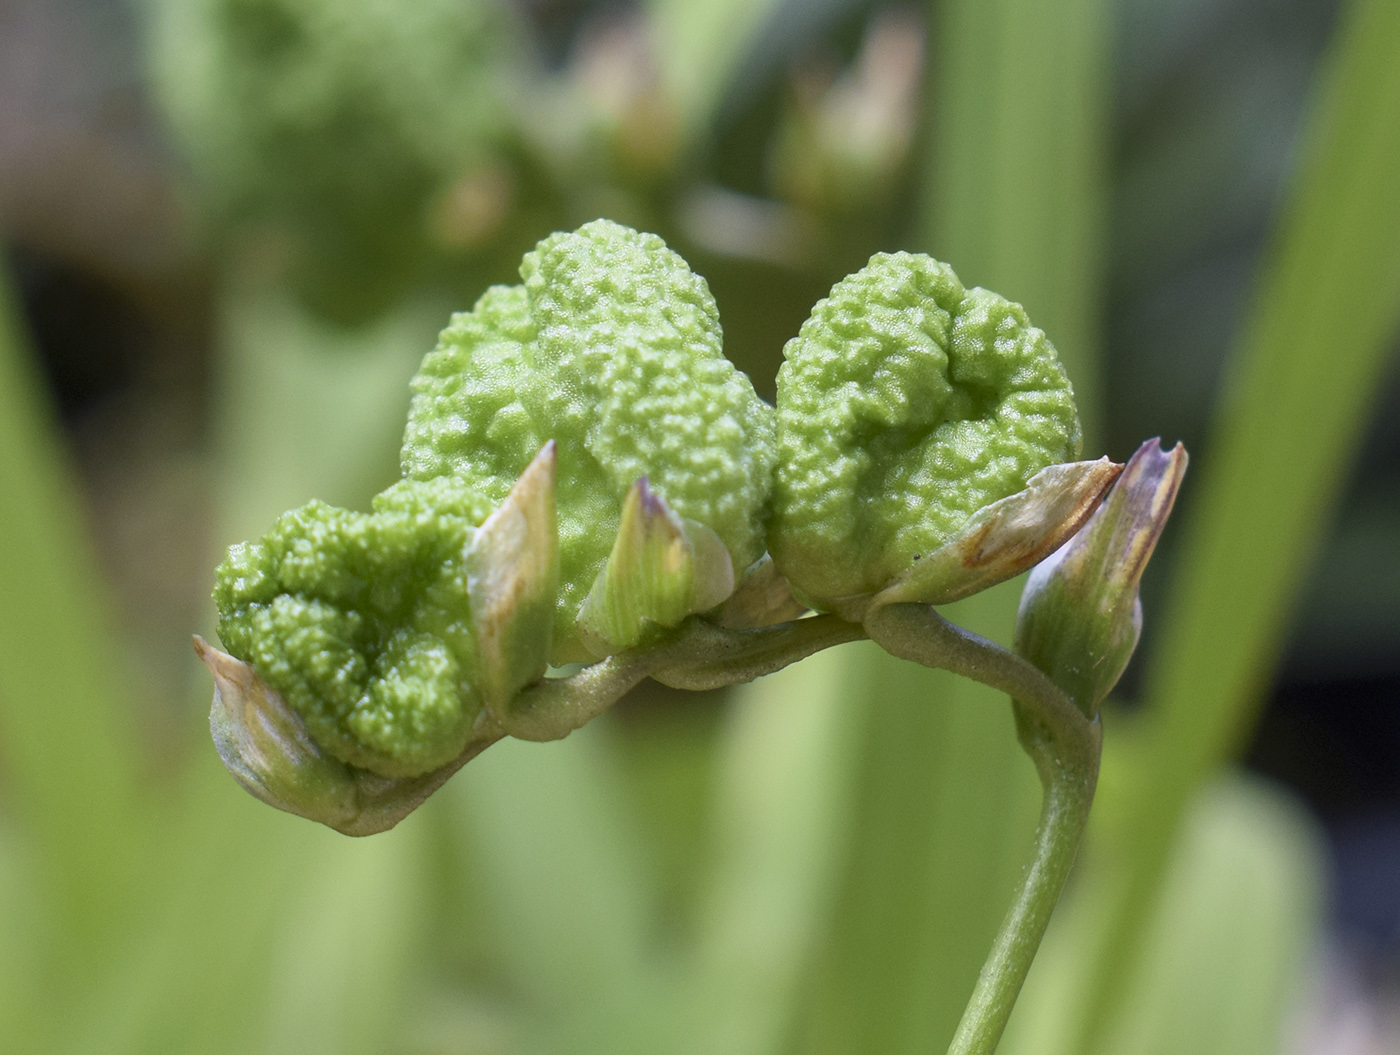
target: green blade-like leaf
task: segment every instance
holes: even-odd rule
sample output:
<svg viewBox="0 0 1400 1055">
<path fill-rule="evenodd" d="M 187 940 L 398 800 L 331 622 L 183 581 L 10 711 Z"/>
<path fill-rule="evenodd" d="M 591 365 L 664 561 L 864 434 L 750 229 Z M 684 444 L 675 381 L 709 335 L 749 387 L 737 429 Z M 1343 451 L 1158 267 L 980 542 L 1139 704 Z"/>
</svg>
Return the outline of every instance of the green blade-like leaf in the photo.
<svg viewBox="0 0 1400 1055">
<path fill-rule="evenodd" d="M 1184 807 L 1196 787 L 1236 748 L 1251 724 L 1283 645 L 1300 587 L 1327 527 L 1389 357 L 1400 311 L 1400 63 L 1400 6 L 1381 0 L 1359 0 L 1348 9 L 1321 76 L 1305 139 L 1302 167 L 1267 261 L 1249 320 L 1231 359 L 1212 446 L 1205 457 L 1170 609 L 1148 669 L 1149 752 L 1123 803 L 1125 843 L 1108 848 L 1123 870 L 1102 896 L 1106 921 L 1093 963 L 1081 1052 L 1095 1051 L 1124 985 Z"/>
<path fill-rule="evenodd" d="M 328 925 L 298 915 L 315 892 L 305 886 L 311 876 L 324 876 L 344 838 L 273 810 L 247 795 L 222 768 L 203 730 L 188 771 L 162 788 L 171 806 L 140 864 L 139 893 L 123 905 L 122 915 L 141 921 L 140 931 L 93 964 L 97 982 L 55 1016 L 66 1041 L 62 1050 L 109 1055 L 155 1051 L 248 1052 L 289 1034 L 269 1020 L 271 975 L 295 929 L 326 935 Z M 220 534 L 228 541 L 261 531 L 282 509 L 316 495 L 351 504 L 372 494 L 386 473 L 390 474 L 415 351 L 431 346 L 433 327 L 416 308 L 387 318 L 366 333 L 324 327 L 274 290 L 229 287 L 224 292 L 220 316 L 221 384 L 218 388 Z M 307 1015 L 365 1000 L 350 994 L 364 975 L 329 967 Z M 356 883 L 377 884 L 353 867 L 323 890 L 329 904 L 355 898 Z M 389 854 L 398 835 L 373 840 Z M 298 953 L 309 961 L 319 953 L 309 946 Z M 392 955 L 384 984 L 393 988 Z"/>
<path fill-rule="evenodd" d="M 680 113 L 684 139 L 692 141 L 706 132 L 729 79 L 758 32 L 778 5 L 778 0 L 648 0 L 645 6 L 651 18 L 663 86 Z"/>
<path fill-rule="evenodd" d="M 261 535 L 278 515 L 313 498 L 351 508 L 366 508 L 371 496 L 398 477 L 397 453 L 410 396 L 408 382 L 424 352 L 432 348 L 446 312 L 439 304 L 411 303 L 360 329 L 336 329 L 302 308 L 288 292 L 249 284 L 225 289 L 218 319 L 220 367 L 216 377 L 214 424 L 219 456 L 220 541 L 230 543 Z"/>
<path fill-rule="evenodd" d="M 606 721 L 595 721 L 563 740 L 542 745 L 506 739 L 470 764 L 441 792 L 452 805 L 453 824 L 462 829 L 456 844 L 473 854 L 458 865 L 469 884 L 467 896 L 485 901 L 489 908 L 473 907 L 473 918 L 490 931 L 493 958 L 514 989 L 551 1016 L 580 1016 L 592 1005 L 614 1005 L 645 976 L 647 943 L 654 914 L 654 884 L 627 818 L 623 788 Z"/>
<path fill-rule="evenodd" d="M 407 1022 L 402 1009 L 411 983 L 421 976 L 413 954 L 423 927 L 421 862 L 428 833 L 417 820 L 374 838 L 355 840 L 317 835 L 315 859 L 300 874 L 284 927 L 278 932 L 271 973 L 268 1051 L 274 1055 L 369 1055 L 394 1050 Z"/>
<path fill-rule="evenodd" d="M 143 1052 L 194 1050 L 231 1055 L 263 1043 L 271 951 L 298 879 L 298 842 L 309 832 L 314 840 L 322 835 L 312 823 L 277 812 L 244 793 L 223 769 L 210 748 L 178 787 L 180 806 L 146 863 L 144 889 L 128 908 L 143 926 L 102 962 L 99 982 L 61 1009 L 60 1024 L 67 1041 L 57 1049 L 75 1055 L 136 1055 Z"/>
<path fill-rule="evenodd" d="M 22 1050 L 40 1050 L 38 1012 L 41 1005 L 40 956 L 49 935 L 34 907 L 41 901 L 30 841 L 23 839 L 8 821 L 0 825 L 0 1036 Z"/>
<path fill-rule="evenodd" d="M 1109 24 L 1104 0 L 1041 3 L 1030 0 L 934 0 L 930 50 L 937 74 L 930 82 L 930 126 L 918 247 L 950 262 L 967 285 L 981 285 L 1023 305 L 1033 323 L 1046 331 L 1060 355 L 1075 389 L 1089 455 L 1097 453 L 1101 422 L 1099 344 L 1107 134 Z"/>
<path fill-rule="evenodd" d="M 1323 849 L 1319 832 L 1301 808 L 1272 788 L 1237 778 L 1206 787 L 1189 811 L 1179 848 L 1163 880 L 1163 892 L 1145 936 L 1146 954 L 1137 985 L 1112 1022 L 1106 1047 L 1118 1055 L 1272 1055 L 1280 1049 L 1286 1012 L 1300 993 L 1306 959 L 1313 950 L 1321 928 Z"/>
</svg>

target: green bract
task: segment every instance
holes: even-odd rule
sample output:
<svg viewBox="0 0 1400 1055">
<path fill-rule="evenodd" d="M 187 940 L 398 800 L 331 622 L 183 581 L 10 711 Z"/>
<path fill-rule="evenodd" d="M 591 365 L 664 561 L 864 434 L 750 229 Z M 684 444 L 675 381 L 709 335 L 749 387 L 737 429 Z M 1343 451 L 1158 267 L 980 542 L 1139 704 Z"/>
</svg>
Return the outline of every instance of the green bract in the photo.
<svg viewBox="0 0 1400 1055">
<path fill-rule="evenodd" d="M 590 658 L 574 621 L 615 542 L 624 496 L 640 477 L 681 517 L 700 523 L 718 535 L 738 573 L 763 555 L 765 518 L 774 455 L 772 409 L 756 397 L 751 382 L 723 357 L 718 312 L 706 285 L 661 239 L 600 219 L 573 233 L 547 237 L 521 264 L 522 286 L 490 288 L 471 312 L 456 315 L 418 372 L 403 450 L 403 472 L 410 479 L 458 478 L 498 503 L 545 440 L 557 441 L 561 594 L 554 639 L 555 662 Z"/>
<path fill-rule="evenodd" d="M 448 763 L 464 750 L 480 705 L 477 689 L 479 660 L 472 630 L 464 553 L 477 525 L 490 513 L 490 504 L 460 482 L 444 478 L 430 483 L 402 481 L 376 498 L 372 514 L 353 513 L 316 502 L 281 516 L 262 541 L 234 546 L 216 574 L 215 599 L 220 613 L 219 636 L 230 653 L 250 664 L 299 713 L 312 737 L 334 758 L 388 777 L 416 776 Z"/>
<path fill-rule="evenodd" d="M 865 268 L 838 283 L 784 350 L 786 361 L 778 375 L 778 459 L 769 545 L 774 559 L 800 599 L 821 610 L 874 591 L 949 540 L 980 509 L 1022 490 L 1037 471 L 1078 457 L 1082 436 L 1070 384 L 1045 333 L 1030 325 L 1021 307 L 983 289 L 965 289 L 948 266 L 923 255 L 877 254 Z"/>
</svg>

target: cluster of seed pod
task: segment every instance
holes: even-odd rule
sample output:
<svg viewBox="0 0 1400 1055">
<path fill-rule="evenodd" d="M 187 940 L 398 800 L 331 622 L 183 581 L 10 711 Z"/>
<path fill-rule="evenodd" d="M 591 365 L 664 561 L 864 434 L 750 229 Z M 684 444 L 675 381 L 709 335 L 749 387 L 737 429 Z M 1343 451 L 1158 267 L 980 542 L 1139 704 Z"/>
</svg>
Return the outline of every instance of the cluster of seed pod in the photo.
<svg viewBox="0 0 1400 1055">
<path fill-rule="evenodd" d="M 835 287 L 787 347 L 774 409 L 723 356 L 718 314 L 705 282 L 657 237 L 598 220 L 574 232 L 549 236 L 522 261 L 520 286 L 490 288 L 472 311 L 455 316 L 417 375 L 402 455 L 403 477 L 362 514 L 314 503 L 284 515 L 263 539 L 233 547 L 216 575 L 219 635 L 228 653 L 196 643 L 216 678 L 213 731 L 225 763 L 245 787 L 268 802 L 359 835 L 391 826 L 468 759 L 503 735 L 562 736 L 600 708 L 597 676 L 585 707 L 567 699 L 569 677 L 547 678 L 550 664 L 622 665 L 624 657 L 660 655 L 690 633 L 688 661 L 723 682 L 726 650 L 755 628 L 787 625 L 810 610 L 855 628 L 883 605 L 947 603 L 1015 575 L 1057 550 L 1091 515 L 1122 468 L 1105 459 L 1077 462 L 1081 438 L 1070 385 L 1050 343 L 1018 306 L 982 289 L 964 289 L 948 266 L 919 255 L 883 253 Z M 540 686 L 557 685 L 558 714 L 541 704 Z M 700 625 L 713 658 L 695 653 Z M 754 676 L 754 667 L 734 663 L 734 680 Z"/>
</svg>

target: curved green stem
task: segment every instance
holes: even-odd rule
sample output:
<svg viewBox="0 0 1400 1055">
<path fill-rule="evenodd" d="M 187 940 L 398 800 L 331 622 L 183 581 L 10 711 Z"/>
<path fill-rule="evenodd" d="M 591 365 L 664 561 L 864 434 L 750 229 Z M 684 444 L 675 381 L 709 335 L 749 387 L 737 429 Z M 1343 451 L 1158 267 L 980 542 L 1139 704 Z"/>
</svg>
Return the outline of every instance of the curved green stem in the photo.
<svg viewBox="0 0 1400 1055">
<path fill-rule="evenodd" d="M 997 1047 L 1074 860 L 1087 820 L 1097 779 L 1101 749 L 1101 726 L 1085 716 L 1049 678 L 1017 654 L 946 621 L 927 605 L 889 604 L 872 607 L 864 623 L 869 636 L 892 654 L 931 667 L 950 670 L 1011 694 L 1020 742 L 1033 761 L 1042 784 L 1044 796 L 1033 852 L 1015 899 L 1003 921 L 947 1055 L 992 1055 Z"/>
<path fill-rule="evenodd" d="M 692 641 L 692 658 L 669 662 L 651 673 L 654 678 L 669 687 L 694 691 L 702 691 L 750 681 L 774 672 L 828 647 L 865 638 L 867 634 L 861 624 L 848 622 L 833 615 L 818 615 L 759 628 L 737 630 L 720 628 L 701 622 Z"/>
<path fill-rule="evenodd" d="M 1020 743 L 1034 762 L 1045 793 L 1031 858 L 1015 900 L 1001 927 L 949 1051 L 949 1055 L 991 1055 L 997 1047 L 1074 860 L 1087 819 L 1097 779 L 1102 731 L 1042 672 L 1016 653 L 946 621 L 926 604 L 876 602 L 866 614 L 864 626 L 831 616 L 816 616 L 752 630 L 725 629 L 695 617 L 685 622 L 673 635 L 656 644 L 611 656 L 568 678 L 545 681 L 525 691 L 499 723 L 504 731 L 518 738 L 536 740 L 560 739 L 612 705 L 622 694 L 649 675 L 679 688 L 710 688 L 754 679 L 833 645 L 869 636 L 893 655 L 971 678 L 1012 695 Z"/>
<path fill-rule="evenodd" d="M 694 616 L 681 625 L 677 633 L 652 646 L 628 650 L 602 660 L 569 677 L 546 680 L 522 692 L 506 716 L 498 717 L 502 729 L 515 738 L 539 741 L 560 739 L 609 708 L 625 693 L 649 675 L 674 688 L 705 690 L 748 681 L 775 671 L 827 647 L 865 637 L 863 627 L 830 616 L 816 616 L 755 629 L 725 629 Z"/>
</svg>

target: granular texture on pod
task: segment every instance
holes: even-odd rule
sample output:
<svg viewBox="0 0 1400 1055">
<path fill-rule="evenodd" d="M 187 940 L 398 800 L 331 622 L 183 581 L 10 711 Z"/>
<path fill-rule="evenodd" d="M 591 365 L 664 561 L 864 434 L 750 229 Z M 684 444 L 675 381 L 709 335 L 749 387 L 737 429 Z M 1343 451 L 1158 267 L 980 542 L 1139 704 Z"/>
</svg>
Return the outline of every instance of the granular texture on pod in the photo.
<svg viewBox="0 0 1400 1055">
<path fill-rule="evenodd" d="M 921 254 L 876 254 L 865 268 L 836 284 L 785 349 L 778 380 L 778 450 L 769 549 L 799 599 L 817 609 L 840 609 L 850 599 L 868 596 L 948 541 L 980 510 L 1019 491 L 1043 468 L 1078 457 L 1083 439 L 1070 383 L 1046 334 L 1030 325 L 1022 307 L 982 288 L 965 289 L 949 266 Z"/>
<path fill-rule="evenodd" d="M 283 515 L 261 540 L 234 546 L 216 572 L 215 599 L 219 612 L 218 634 L 230 654 L 247 663 L 298 713 L 312 739 L 335 760 L 386 777 L 414 777 L 444 766 L 462 754 L 481 706 L 478 650 L 474 638 L 466 559 L 475 529 L 493 508 L 480 494 L 452 479 L 427 482 L 401 481 L 376 498 L 371 514 L 356 513 L 315 502 Z"/>
<path fill-rule="evenodd" d="M 554 663 L 592 658 L 575 621 L 616 541 L 624 497 L 642 476 L 677 516 L 699 523 L 719 536 L 735 569 L 745 569 L 762 555 L 774 452 L 773 410 L 756 397 L 751 382 L 724 358 L 717 308 L 705 283 L 659 237 L 601 220 L 544 239 L 521 263 L 522 285 L 490 288 L 471 312 L 456 315 L 413 381 L 414 395 L 402 453 L 403 474 L 412 480 L 458 479 L 497 502 L 546 440 L 558 444 L 557 512 L 560 548 L 560 600 L 554 632 Z"/>
</svg>

